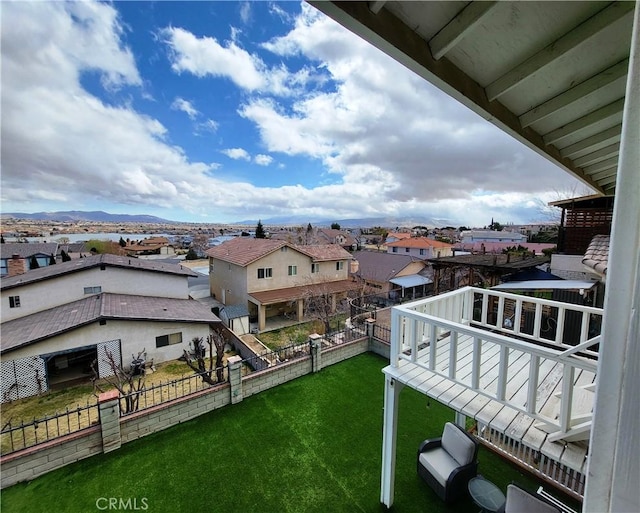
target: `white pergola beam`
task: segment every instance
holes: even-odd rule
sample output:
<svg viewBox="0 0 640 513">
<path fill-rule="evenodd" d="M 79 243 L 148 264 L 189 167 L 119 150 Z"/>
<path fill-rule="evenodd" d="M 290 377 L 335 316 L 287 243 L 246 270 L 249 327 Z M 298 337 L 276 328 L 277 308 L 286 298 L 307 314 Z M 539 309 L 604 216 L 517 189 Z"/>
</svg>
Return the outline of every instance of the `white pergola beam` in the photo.
<svg viewBox="0 0 640 513">
<path fill-rule="evenodd" d="M 585 172 L 589 175 L 593 175 L 595 173 L 606 170 L 611 169 L 615 169 L 617 165 L 618 160 L 618 156 L 615 156 L 592 165 L 583 168 Z"/>
<path fill-rule="evenodd" d="M 614 167 L 606 170 L 600 171 L 591 175 L 594 180 L 602 180 L 607 178 L 611 176 L 615 176 L 617 173 L 617 169 L 614 165 Z"/>
<path fill-rule="evenodd" d="M 368 4 L 369 9 L 372 13 L 377 14 L 378 14 L 386 2 L 386 0 L 379 0 L 377 1 L 369 1 Z"/>
<path fill-rule="evenodd" d="M 589 96 L 595 94 L 601 89 L 612 83 L 625 77 L 627 72 L 628 64 L 628 59 L 626 59 L 607 69 L 546 102 L 537 106 L 519 117 L 523 127 L 529 126 L 556 113 Z"/>
<path fill-rule="evenodd" d="M 613 156 L 618 155 L 620 147 L 620 143 L 619 142 L 604 147 L 598 150 L 588 154 L 582 157 L 574 159 L 574 164 L 581 167 L 600 161 Z"/>
<path fill-rule="evenodd" d="M 590 113 L 582 117 L 544 135 L 543 138 L 546 144 L 554 144 L 566 138 L 574 135 L 580 132 L 598 125 L 607 123 L 610 125 L 618 122 L 622 120 L 622 112 L 625 100 L 620 99 Z"/>
<path fill-rule="evenodd" d="M 627 14 L 634 7 L 632 2 L 616 2 L 607 7 L 537 53 L 527 59 L 486 87 L 486 93 L 489 101 L 493 101 L 513 88 L 526 79 L 575 48 L 583 44 L 595 35 Z"/>
<path fill-rule="evenodd" d="M 622 125 L 620 124 L 615 126 L 575 143 L 560 149 L 561 155 L 566 158 L 576 158 L 596 151 L 609 144 L 620 141 L 621 135 L 621 129 Z"/>
<path fill-rule="evenodd" d="M 497 2 L 493 1 L 484 1 L 480 2 L 472 2 L 468 5 L 433 37 L 429 40 L 429 47 L 434 58 L 438 60 L 459 43 L 473 28 L 486 15 L 494 8 Z"/>
</svg>

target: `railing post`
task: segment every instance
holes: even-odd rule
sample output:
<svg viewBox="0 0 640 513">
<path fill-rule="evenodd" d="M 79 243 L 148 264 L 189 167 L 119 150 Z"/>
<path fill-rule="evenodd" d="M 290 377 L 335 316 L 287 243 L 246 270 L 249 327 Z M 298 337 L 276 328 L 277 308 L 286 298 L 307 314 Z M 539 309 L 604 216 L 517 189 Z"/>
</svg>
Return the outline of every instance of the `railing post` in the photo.
<svg viewBox="0 0 640 513">
<path fill-rule="evenodd" d="M 309 334 L 309 342 L 311 351 L 312 367 L 312 372 L 315 373 L 320 371 L 322 367 L 321 362 L 321 358 L 322 336 L 316 333 Z"/>
<path fill-rule="evenodd" d="M 231 404 L 235 404 L 243 400 L 242 383 L 242 359 L 239 355 L 235 355 L 228 358 L 227 362 L 228 366 L 228 377 L 230 386 L 231 400 Z"/>
<path fill-rule="evenodd" d="M 111 390 L 100 394 L 98 399 L 99 409 L 99 414 L 101 427 L 103 451 L 105 453 L 121 448 L 120 414 L 119 401 L 120 399 L 118 390 Z"/>
<path fill-rule="evenodd" d="M 369 318 L 365 320 L 366 328 L 366 334 L 367 336 L 370 340 L 374 338 L 374 332 L 376 320 L 373 318 Z"/>
</svg>

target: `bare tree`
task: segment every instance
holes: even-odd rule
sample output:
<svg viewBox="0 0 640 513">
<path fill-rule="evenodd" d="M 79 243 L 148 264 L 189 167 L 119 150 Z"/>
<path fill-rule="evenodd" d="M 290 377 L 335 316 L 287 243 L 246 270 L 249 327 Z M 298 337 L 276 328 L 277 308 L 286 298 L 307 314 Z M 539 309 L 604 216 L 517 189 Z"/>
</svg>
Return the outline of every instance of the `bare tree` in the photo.
<svg viewBox="0 0 640 513">
<path fill-rule="evenodd" d="M 132 365 L 126 368 L 120 363 L 116 359 L 111 351 L 105 350 L 105 361 L 114 375 L 101 378 L 99 376 L 97 359 L 93 361 L 91 366 L 93 373 L 92 382 L 95 390 L 101 392 L 105 392 L 104 383 L 99 383 L 99 379 L 116 388 L 125 404 L 125 413 L 131 413 L 138 410 L 140 394 L 145 389 L 144 382 L 145 375 L 144 370 L 147 366 L 153 367 L 153 361 L 145 363 L 142 357 L 146 351 L 144 349 L 138 353 L 137 357 L 132 356 L 133 362 L 139 363 L 139 365 Z"/>
<path fill-rule="evenodd" d="M 186 362 L 189 367 L 201 376 L 202 380 L 210 385 L 214 385 L 224 381 L 224 375 L 223 360 L 226 341 L 221 330 L 214 330 L 207 338 L 206 342 L 209 350 L 209 358 L 207 363 L 206 359 L 207 349 L 202 337 L 194 337 L 190 344 L 191 352 L 184 350 L 183 354 Z M 215 347 L 215 360 L 213 358 Z M 213 377 L 215 370 L 215 378 Z"/>
</svg>

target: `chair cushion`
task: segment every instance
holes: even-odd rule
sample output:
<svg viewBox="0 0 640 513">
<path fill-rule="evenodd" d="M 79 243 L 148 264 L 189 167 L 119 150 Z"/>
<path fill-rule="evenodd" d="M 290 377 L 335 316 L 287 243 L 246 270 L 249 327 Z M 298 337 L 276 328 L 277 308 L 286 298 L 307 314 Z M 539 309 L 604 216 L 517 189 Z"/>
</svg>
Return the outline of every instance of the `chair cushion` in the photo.
<svg viewBox="0 0 640 513">
<path fill-rule="evenodd" d="M 445 450 L 439 447 L 438 448 L 427 451 L 419 455 L 419 463 L 440 483 L 442 487 L 446 487 L 448 478 L 453 471 L 460 466 L 458 464 Z"/>
<path fill-rule="evenodd" d="M 506 502 L 504 509 L 505 513 L 519 513 L 523 512 L 532 513 L 560 513 L 559 509 L 537 496 L 512 484 L 507 486 Z"/>
<path fill-rule="evenodd" d="M 459 465 L 466 465 L 472 462 L 476 447 L 474 442 L 454 424 L 450 423 L 446 423 L 443 433 L 442 440 L 442 448 L 446 451 L 456 460 Z"/>
</svg>

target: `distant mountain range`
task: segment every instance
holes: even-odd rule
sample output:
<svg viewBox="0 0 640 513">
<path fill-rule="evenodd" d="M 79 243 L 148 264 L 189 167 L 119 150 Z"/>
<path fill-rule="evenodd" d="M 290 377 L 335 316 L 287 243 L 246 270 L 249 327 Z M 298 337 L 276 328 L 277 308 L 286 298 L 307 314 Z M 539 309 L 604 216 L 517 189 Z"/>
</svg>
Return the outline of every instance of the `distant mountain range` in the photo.
<svg viewBox="0 0 640 513">
<path fill-rule="evenodd" d="M 346 219 L 332 219 L 312 218 L 300 216 L 283 216 L 260 220 L 267 227 L 280 226 L 306 226 L 310 223 L 315 227 L 328 227 L 333 223 L 338 223 L 341 228 L 368 228 L 378 226 L 390 228 L 398 227 L 419 226 L 435 227 L 448 225 L 457 226 L 455 222 L 445 219 L 398 217 L 360 218 Z M 3 220 L 8 218 L 47 221 L 70 222 L 80 221 L 122 223 L 179 224 L 179 222 L 165 219 L 150 215 L 111 214 L 103 211 L 59 211 L 55 212 L 17 213 L 4 213 L 0 215 Z M 219 223 L 247 226 L 257 226 L 258 219 L 227 223 Z"/>
<path fill-rule="evenodd" d="M 147 223 L 170 224 L 175 224 L 176 222 L 149 215 L 112 214 L 101 211 L 93 211 L 89 212 L 81 211 L 59 211 L 55 212 L 19 213 L 4 213 L 0 216 L 4 219 L 10 218 L 49 221 L 59 221 L 63 222 L 78 221 L 106 222 L 119 223 Z"/>
</svg>

